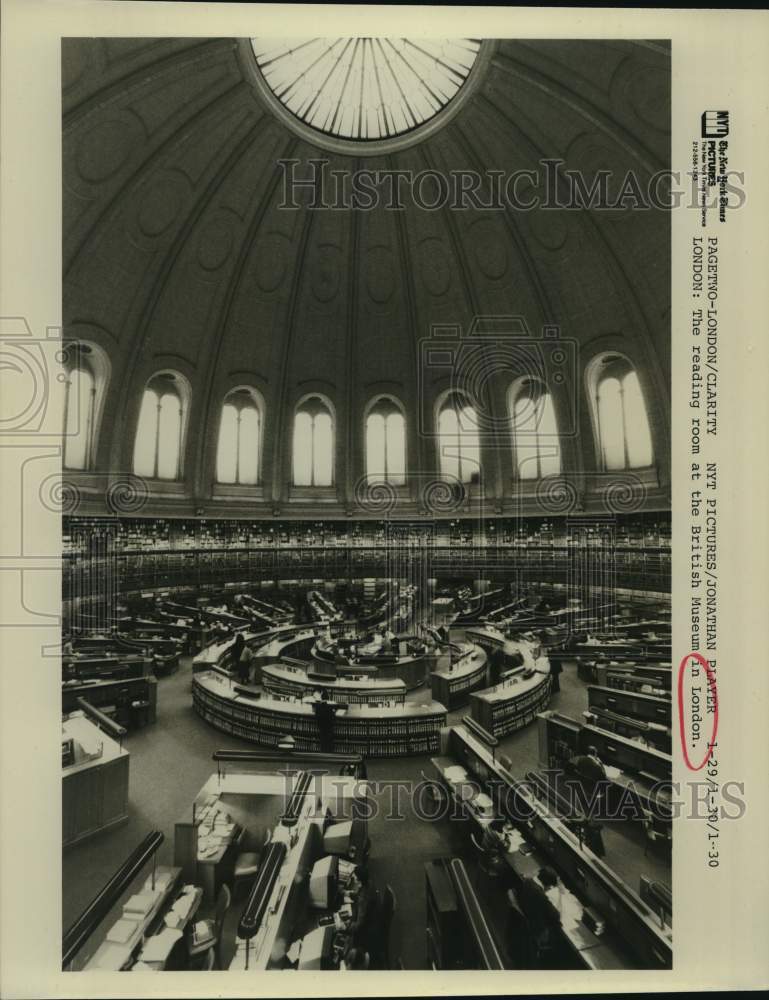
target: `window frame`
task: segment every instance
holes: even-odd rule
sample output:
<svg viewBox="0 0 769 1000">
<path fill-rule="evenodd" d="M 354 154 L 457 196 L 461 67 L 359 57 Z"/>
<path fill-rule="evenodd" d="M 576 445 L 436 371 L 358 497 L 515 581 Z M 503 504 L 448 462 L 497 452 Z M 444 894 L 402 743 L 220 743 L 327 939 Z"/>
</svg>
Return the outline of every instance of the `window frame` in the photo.
<svg viewBox="0 0 769 1000">
<path fill-rule="evenodd" d="M 561 438 L 558 429 L 558 417 L 553 393 L 541 379 L 528 376 L 523 376 L 511 382 L 507 394 L 507 407 L 510 432 L 510 441 L 515 479 L 519 483 L 538 482 L 550 476 L 557 476 L 563 473 L 562 449 L 560 445 Z M 526 394 L 534 401 L 532 393 L 534 389 L 538 390 L 535 407 L 543 396 L 548 396 L 553 413 L 557 439 L 557 452 L 555 456 L 544 455 L 545 458 L 556 458 L 558 463 L 558 471 L 543 473 L 542 466 L 544 444 L 538 426 L 531 436 L 535 443 L 534 456 L 536 460 L 536 476 L 522 476 L 520 470 L 520 459 L 516 431 L 515 410 L 518 403 Z"/>
<path fill-rule="evenodd" d="M 456 431 L 444 436 L 455 439 L 457 452 L 456 456 L 457 468 L 456 480 L 464 486 L 469 487 L 480 482 L 483 473 L 482 454 L 482 444 L 477 409 L 464 391 L 452 388 L 442 393 L 438 398 L 435 405 L 435 431 L 438 468 L 439 475 L 443 477 L 450 475 L 443 466 L 446 457 L 443 450 L 443 434 L 440 429 L 442 413 L 447 410 L 453 410 L 456 416 Z M 461 412 L 467 409 L 472 410 L 475 418 L 475 443 L 462 446 L 467 436 L 462 430 Z M 470 460 L 464 453 L 466 447 L 478 452 L 478 463 L 472 462 L 474 473 L 477 469 L 477 481 L 472 478 L 473 472 L 468 480 L 463 477 L 463 463 Z M 456 405 L 462 400 L 462 406 Z"/>
<path fill-rule="evenodd" d="M 294 408 L 291 429 L 291 484 L 293 488 L 304 490 L 325 490 L 332 489 L 336 483 L 336 414 L 334 406 L 326 396 L 317 392 L 305 394 L 297 403 Z M 315 484 L 315 418 L 324 411 L 329 415 L 331 423 L 330 460 L 330 483 Z M 296 482 L 296 456 L 295 452 L 296 422 L 298 417 L 303 411 L 311 416 L 310 483 L 301 484 Z M 308 406 L 315 399 L 319 404 L 313 413 L 312 407 Z"/>
<path fill-rule="evenodd" d="M 264 402 L 259 392 L 251 386 L 241 385 L 234 387 L 227 392 L 223 398 L 219 413 L 219 430 L 216 441 L 214 480 L 216 486 L 247 488 L 255 488 L 261 486 L 263 469 L 264 413 Z M 224 416 L 224 408 L 228 405 L 234 405 L 233 397 L 249 397 L 237 408 L 236 469 L 236 479 L 232 482 L 227 482 L 219 478 L 219 451 L 221 443 L 221 429 Z M 240 448 L 241 416 L 243 409 L 252 408 L 256 411 L 258 419 L 256 451 L 257 449 L 256 478 L 255 482 L 240 482 Z"/>
<path fill-rule="evenodd" d="M 191 400 L 191 390 L 185 377 L 176 371 L 166 369 L 154 373 L 145 383 L 142 391 L 134 438 L 132 469 L 133 474 L 149 480 L 165 483 L 177 483 L 182 482 L 185 474 L 184 463 L 187 427 Z M 176 396 L 179 407 L 179 425 L 175 475 L 171 477 L 159 476 L 160 452 L 160 410 L 163 399 L 168 395 Z M 156 396 L 156 416 L 154 425 L 153 468 L 152 474 L 145 474 L 137 471 L 136 457 L 138 438 L 146 396 L 151 392 Z"/>
<path fill-rule="evenodd" d="M 593 424 L 595 449 L 598 467 L 604 473 L 635 472 L 654 469 L 656 461 L 655 446 L 646 393 L 637 367 L 630 359 L 620 352 L 608 351 L 597 356 L 591 360 L 586 370 L 587 390 Z M 602 383 L 614 377 L 619 382 L 619 388 L 622 430 L 623 466 L 611 470 L 607 465 L 601 424 L 600 403 L 600 390 Z M 637 379 L 649 435 L 651 456 L 648 464 L 634 466 L 630 464 L 627 428 L 628 420 L 625 405 L 624 380 L 633 373 Z"/>
<path fill-rule="evenodd" d="M 65 342 L 62 364 L 64 372 L 64 387 L 62 440 L 62 468 L 70 472 L 90 472 L 95 466 L 99 430 L 104 401 L 111 371 L 108 356 L 99 346 L 89 341 L 77 339 Z M 92 381 L 88 411 L 84 462 L 82 466 L 67 465 L 68 441 L 70 437 L 67 433 L 71 395 L 72 374 L 76 371 L 82 371 L 88 374 Z"/>
<path fill-rule="evenodd" d="M 388 394 L 379 394 L 370 400 L 364 411 L 363 420 L 363 459 L 365 478 L 368 483 L 385 482 L 396 488 L 406 487 L 408 480 L 408 427 L 404 407 L 396 397 Z M 394 415 L 399 415 L 403 422 L 403 474 L 398 480 L 391 479 L 388 467 L 387 456 L 387 420 Z M 380 408 L 387 411 L 384 420 L 384 470 L 380 472 L 369 472 L 368 423 L 370 419 Z"/>
</svg>

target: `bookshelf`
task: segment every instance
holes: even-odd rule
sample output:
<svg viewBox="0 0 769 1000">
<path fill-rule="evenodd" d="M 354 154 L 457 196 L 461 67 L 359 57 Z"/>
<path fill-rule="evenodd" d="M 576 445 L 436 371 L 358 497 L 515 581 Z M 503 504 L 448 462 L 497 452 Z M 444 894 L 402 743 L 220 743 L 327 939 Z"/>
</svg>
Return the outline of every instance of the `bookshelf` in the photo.
<svg viewBox="0 0 769 1000">
<path fill-rule="evenodd" d="M 69 516 L 63 520 L 63 584 L 65 600 L 86 599 L 114 564 L 120 593 L 163 588 L 218 585 L 237 579 L 251 583 L 291 578 L 311 584 L 318 580 L 345 580 L 390 577 L 393 551 L 397 550 L 404 573 L 410 565 L 420 567 L 428 554 L 434 576 L 449 578 L 481 571 L 492 581 L 506 580 L 513 569 L 520 582 L 566 582 L 576 563 L 610 573 L 618 587 L 668 594 L 670 589 L 670 519 L 661 514 L 648 515 L 634 514 L 613 523 L 609 540 L 605 529 L 565 518 L 498 518 L 484 526 L 467 522 L 411 523 L 402 537 L 385 521 L 271 521 L 135 518 L 110 519 L 106 551 L 96 550 L 88 541 L 97 527 L 104 534 L 104 519 Z"/>
<path fill-rule="evenodd" d="M 430 675 L 431 688 L 434 698 L 452 710 L 467 703 L 471 693 L 486 686 L 488 680 L 487 655 L 479 646 L 472 645 L 453 663 L 452 668 L 435 671 Z"/>
<path fill-rule="evenodd" d="M 274 748 L 282 738 L 289 735 L 294 738 L 296 750 L 320 750 L 320 737 L 317 722 L 311 705 L 294 700 L 279 700 L 274 697 L 250 698 L 240 695 L 228 679 L 209 670 L 193 676 L 193 705 L 196 712 L 208 723 L 218 729 L 251 742 Z M 352 705 L 345 711 L 337 713 L 334 725 L 334 752 L 361 753 L 367 757 L 394 757 L 438 752 L 440 744 L 440 730 L 446 723 L 446 710 L 443 705 L 433 702 L 428 705 L 402 705 L 389 708 Z"/>
<path fill-rule="evenodd" d="M 504 681 L 484 691 L 470 695 L 471 717 L 485 729 L 496 737 L 505 736 L 529 724 L 536 718 L 537 714 L 546 708 L 550 698 L 551 681 L 549 673 L 536 672 L 528 680 L 520 675 Z"/>
<path fill-rule="evenodd" d="M 599 685 L 588 685 L 589 709 L 605 709 L 622 716 L 649 722 L 654 722 L 669 728 L 671 724 L 672 703 L 670 698 L 661 698 Z"/>
</svg>

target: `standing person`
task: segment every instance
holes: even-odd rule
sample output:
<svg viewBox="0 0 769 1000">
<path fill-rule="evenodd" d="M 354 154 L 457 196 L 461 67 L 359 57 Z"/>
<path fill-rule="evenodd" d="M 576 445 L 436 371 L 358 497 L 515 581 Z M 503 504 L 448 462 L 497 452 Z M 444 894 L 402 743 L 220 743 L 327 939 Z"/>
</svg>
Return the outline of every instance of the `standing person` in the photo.
<svg viewBox="0 0 769 1000">
<path fill-rule="evenodd" d="M 551 693 L 558 693 L 560 690 L 560 682 L 559 678 L 563 668 L 559 657 L 549 659 L 550 666 L 551 686 Z"/>
<path fill-rule="evenodd" d="M 584 828 L 584 836 L 585 844 L 599 857 L 604 857 L 606 852 L 602 837 L 602 826 L 595 818 L 589 817 L 585 819 Z"/>
<path fill-rule="evenodd" d="M 313 709 L 318 723 L 320 739 L 320 751 L 326 753 L 333 753 L 334 729 L 334 718 L 336 711 L 348 706 L 338 703 L 332 703 L 329 699 L 329 693 L 324 690 L 321 694 L 320 700 L 316 700 L 313 704 Z"/>
<path fill-rule="evenodd" d="M 239 659 L 239 675 L 243 678 L 242 683 L 252 683 L 252 667 L 254 658 L 254 654 L 250 646 L 244 641 L 241 653 Z"/>
<path fill-rule="evenodd" d="M 244 679 L 243 672 L 243 666 L 241 663 L 241 655 L 245 644 L 244 639 L 241 633 L 237 633 L 231 649 L 231 672 L 236 672 L 240 683 L 245 683 L 247 680 L 247 675 Z"/>
</svg>

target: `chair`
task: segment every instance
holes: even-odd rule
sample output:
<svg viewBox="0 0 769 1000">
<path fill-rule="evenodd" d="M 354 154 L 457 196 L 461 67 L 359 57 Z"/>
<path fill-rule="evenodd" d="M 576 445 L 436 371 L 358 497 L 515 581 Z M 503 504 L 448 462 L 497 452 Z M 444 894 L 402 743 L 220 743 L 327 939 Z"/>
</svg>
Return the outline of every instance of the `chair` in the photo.
<svg viewBox="0 0 769 1000">
<path fill-rule="evenodd" d="M 507 925 L 505 929 L 505 934 L 508 950 L 516 968 L 524 969 L 530 966 L 532 962 L 536 960 L 532 931 L 527 917 L 520 905 L 514 890 L 509 888 L 506 895 L 508 902 Z"/>
<path fill-rule="evenodd" d="M 190 961 L 188 971 L 213 971 L 215 963 L 216 956 L 214 947 L 213 946 L 204 951 L 202 960 L 194 961 Z"/>
<path fill-rule="evenodd" d="M 480 870 L 486 874 L 489 878 L 497 878 L 500 873 L 500 857 L 497 851 L 489 849 L 477 840 L 475 833 L 471 833 L 470 839 L 476 854 Z"/>
<path fill-rule="evenodd" d="M 239 886 L 255 877 L 259 867 L 259 862 L 260 856 L 258 852 L 245 852 L 239 851 L 247 832 L 244 826 L 236 839 L 236 845 L 238 852 L 234 865 L 232 881 L 233 896 L 237 895 Z"/>
<path fill-rule="evenodd" d="M 213 919 L 208 919 L 198 922 L 193 926 L 189 941 L 188 951 L 190 957 L 194 957 L 210 949 L 214 952 L 218 952 L 222 928 L 226 914 L 231 904 L 232 896 L 227 884 L 221 886 L 216 902 Z"/>
<path fill-rule="evenodd" d="M 645 845 L 644 856 L 648 856 L 649 847 L 655 845 L 659 840 L 669 844 L 669 838 L 665 832 L 654 829 L 654 818 L 652 814 L 644 810 L 644 816 L 642 822 L 646 841 Z"/>
<path fill-rule="evenodd" d="M 384 890 L 379 915 L 378 939 L 379 951 L 377 957 L 382 969 L 390 969 L 389 954 L 389 942 L 392 920 L 397 908 L 397 899 L 391 886 L 387 885 Z"/>
</svg>

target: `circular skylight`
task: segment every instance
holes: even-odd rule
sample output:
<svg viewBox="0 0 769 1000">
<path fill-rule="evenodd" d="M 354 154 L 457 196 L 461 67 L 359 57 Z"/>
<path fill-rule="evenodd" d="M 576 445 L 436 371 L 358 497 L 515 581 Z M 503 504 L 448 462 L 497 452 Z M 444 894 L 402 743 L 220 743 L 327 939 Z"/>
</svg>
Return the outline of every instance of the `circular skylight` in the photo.
<svg viewBox="0 0 769 1000">
<path fill-rule="evenodd" d="M 480 39 L 458 39 L 386 38 L 382 37 L 281 39 L 259 37 L 251 40 L 256 60 L 264 80 L 277 99 L 300 121 L 325 134 L 353 140 L 380 140 L 409 132 L 433 118 L 453 99 L 466 80 L 475 61 L 480 47 Z"/>
</svg>

